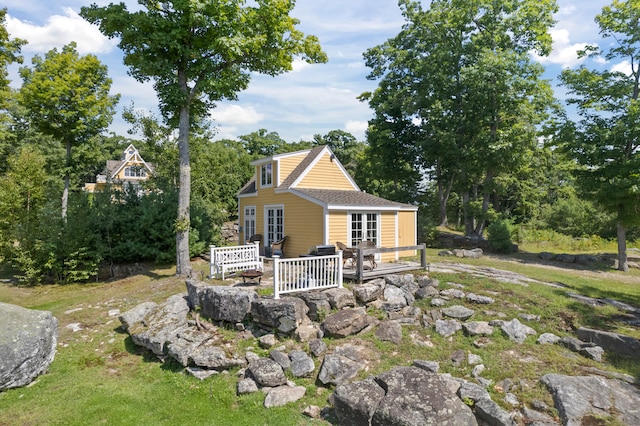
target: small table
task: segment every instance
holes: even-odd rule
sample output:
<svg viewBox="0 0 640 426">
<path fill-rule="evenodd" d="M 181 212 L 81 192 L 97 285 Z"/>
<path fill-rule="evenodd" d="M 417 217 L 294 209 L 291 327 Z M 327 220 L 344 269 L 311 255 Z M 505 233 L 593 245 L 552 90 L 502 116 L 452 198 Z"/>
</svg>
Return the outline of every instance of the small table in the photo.
<svg viewBox="0 0 640 426">
<path fill-rule="evenodd" d="M 261 280 L 262 275 L 263 277 L 263 272 L 258 270 L 252 269 L 251 270 L 247 270 L 240 273 L 239 276 L 243 278 L 243 283 L 246 283 L 246 279 L 248 278 L 252 280 L 258 279 L 258 284 L 260 284 Z"/>
</svg>

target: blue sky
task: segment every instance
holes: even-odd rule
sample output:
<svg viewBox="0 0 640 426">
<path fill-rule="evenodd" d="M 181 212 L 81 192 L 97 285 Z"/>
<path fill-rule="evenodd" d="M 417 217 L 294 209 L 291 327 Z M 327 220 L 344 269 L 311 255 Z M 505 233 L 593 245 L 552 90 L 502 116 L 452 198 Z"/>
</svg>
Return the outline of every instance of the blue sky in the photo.
<svg viewBox="0 0 640 426">
<path fill-rule="evenodd" d="M 277 133 L 288 142 L 311 140 L 314 134 L 325 134 L 331 130 L 340 129 L 350 132 L 359 140 L 364 140 L 364 131 L 372 113 L 367 104 L 357 101 L 358 94 L 375 89 L 377 82 L 365 79 L 370 70 L 364 65 L 362 52 L 396 35 L 404 22 L 396 0 L 297 0 L 293 15 L 301 21 L 299 29 L 308 34 L 316 35 L 329 58 L 328 63 L 311 65 L 296 60 L 293 72 L 274 77 L 254 75 L 248 89 L 238 95 L 238 102 L 221 102 L 210 113 L 217 130 L 217 138 L 234 138 L 263 128 Z M 115 41 L 106 39 L 97 29 L 78 16 L 80 8 L 93 2 L 101 6 L 118 1 L 84 0 L 4 0 L 2 6 L 8 9 L 7 27 L 11 36 L 25 39 L 30 43 L 22 48 L 26 66 L 31 64 L 30 59 L 34 54 L 42 55 L 54 47 L 60 48 L 71 41 L 76 41 L 81 54 L 93 53 L 109 67 L 109 74 L 113 81 L 112 92 L 121 94 L 120 109 L 109 130 L 125 136 L 129 126 L 121 119 L 121 108 L 134 102 L 136 108 L 157 113 L 157 99 L 151 85 L 138 83 L 128 75 Z M 574 51 L 587 45 L 602 43 L 593 19 L 609 1 L 601 0 L 557 0 L 560 9 L 556 16 L 558 22 L 551 32 L 554 40 L 554 49 L 550 57 L 537 59 L 546 67 L 546 77 L 554 80 L 564 67 L 577 67 L 580 63 Z M 10 76 L 14 87 L 21 85 L 16 66 L 12 66 Z M 598 66 L 625 69 L 626 63 L 612 63 Z M 556 97 L 563 99 L 565 94 L 562 88 L 556 88 Z M 124 0 L 130 9 L 137 6 L 136 0 Z"/>
</svg>

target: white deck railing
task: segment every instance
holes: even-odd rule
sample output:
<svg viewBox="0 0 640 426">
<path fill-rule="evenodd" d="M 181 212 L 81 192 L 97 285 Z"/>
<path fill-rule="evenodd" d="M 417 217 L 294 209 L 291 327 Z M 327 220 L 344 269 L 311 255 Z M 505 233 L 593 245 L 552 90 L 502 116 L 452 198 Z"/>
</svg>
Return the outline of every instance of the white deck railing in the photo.
<svg viewBox="0 0 640 426">
<path fill-rule="evenodd" d="M 274 292 L 274 298 L 278 299 L 280 294 L 336 287 L 342 288 L 343 284 L 342 267 L 343 269 L 342 251 L 338 251 L 336 255 L 317 256 L 290 258 L 283 259 L 278 256 L 273 256 Z"/>
<path fill-rule="evenodd" d="M 259 242 L 255 242 L 254 244 L 250 244 L 238 246 L 231 246 L 217 247 L 213 245 L 210 246 L 210 278 L 220 276 L 224 281 L 225 277 L 224 273 L 250 269 L 263 270 L 263 260 L 259 254 Z"/>
</svg>

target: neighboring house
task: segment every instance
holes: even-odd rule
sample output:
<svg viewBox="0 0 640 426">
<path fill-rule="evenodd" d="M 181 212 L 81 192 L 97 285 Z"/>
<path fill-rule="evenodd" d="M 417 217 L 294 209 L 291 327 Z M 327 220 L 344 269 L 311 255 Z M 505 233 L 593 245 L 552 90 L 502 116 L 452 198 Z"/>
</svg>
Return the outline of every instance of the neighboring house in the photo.
<svg viewBox="0 0 640 426">
<path fill-rule="evenodd" d="M 144 161 L 133 144 L 130 144 L 123 152 L 120 160 L 107 160 L 106 167 L 104 174 L 97 175 L 95 183 L 85 183 L 84 191 L 91 192 L 103 191 L 109 183 L 120 189 L 131 187 L 139 193 L 141 190 L 141 182 L 146 181 L 153 172 L 153 165 Z"/>
<path fill-rule="evenodd" d="M 354 247 L 362 240 L 373 241 L 377 247 L 401 247 L 417 245 L 417 207 L 384 199 L 361 191 L 350 175 L 327 146 L 320 146 L 313 149 L 276 155 L 251 162 L 255 169 L 254 177 L 238 192 L 240 241 L 246 241 L 252 234 L 263 234 L 263 245 L 268 248 L 270 243 L 286 236 L 285 257 L 295 257 L 307 253 L 317 245 L 335 245 L 338 241 Z M 389 261 L 416 253 L 412 251 L 384 253 L 381 260 Z"/>
</svg>

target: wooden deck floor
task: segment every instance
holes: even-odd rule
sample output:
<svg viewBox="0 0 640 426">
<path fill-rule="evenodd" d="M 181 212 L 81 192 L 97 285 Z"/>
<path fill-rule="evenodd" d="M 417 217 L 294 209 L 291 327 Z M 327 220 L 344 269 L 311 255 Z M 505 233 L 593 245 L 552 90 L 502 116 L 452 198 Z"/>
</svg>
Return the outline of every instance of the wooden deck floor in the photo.
<svg viewBox="0 0 640 426">
<path fill-rule="evenodd" d="M 376 268 L 372 270 L 368 267 L 368 262 L 366 262 L 365 269 L 363 273 L 363 281 L 371 280 L 382 277 L 386 275 L 402 273 L 413 271 L 418 271 L 423 269 L 418 262 L 400 262 L 388 263 L 378 262 Z M 358 281 L 357 269 L 347 264 L 343 270 L 343 279 Z"/>
</svg>

